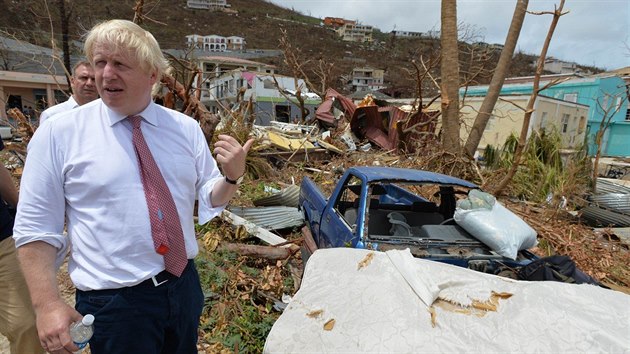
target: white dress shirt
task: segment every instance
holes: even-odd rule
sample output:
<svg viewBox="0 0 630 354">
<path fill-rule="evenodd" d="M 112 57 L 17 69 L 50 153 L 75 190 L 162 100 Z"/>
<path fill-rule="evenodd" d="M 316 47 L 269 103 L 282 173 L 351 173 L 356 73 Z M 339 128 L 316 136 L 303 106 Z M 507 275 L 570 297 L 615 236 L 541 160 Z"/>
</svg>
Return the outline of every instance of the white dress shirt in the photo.
<svg viewBox="0 0 630 354">
<path fill-rule="evenodd" d="M 61 251 L 70 240 L 69 274 L 76 287 L 81 290 L 111 289 L 134 285 L 164 270 L 164 259 L 154 249 L 147 205 L 132 141 L 132 129 L 128 120 L 108 108 L 101 100 L 97 99 L 78 108 L 56 115 L 38 129 L 28 145 L 28 153 L 21 181 L 20 197 L 13 236 L 18 247 L 33 241 L 45 241 Z M 202 225 L 221 212 L 225 206 L 211 206 L 210 195 L 214 184 L 223 178 L 211 154 L 201 129 L 195 120 L 178 112 L 151 103 L 140 115 L 144 118 L 141 128 L 145 139 L 175 200 L 183 230 L 187 255 L 190 260 L 198 254 L 193 217 L 194 202 L 197 196 L 199 221 Z M 64 237 L 64 215 L 67 215 L 67 237 Z"/>
<path fill-rule="evenodd" d="M 55 105 L 50 107 L 45 110 L 40 114 L 39 122 L 40 126 L 44 121 L 53 116 L 59 113 L 65 112 L 73 109 L 80 106 L 74 99 L 72 95 L 70 98 L 66 101 Z"/>
</svg>

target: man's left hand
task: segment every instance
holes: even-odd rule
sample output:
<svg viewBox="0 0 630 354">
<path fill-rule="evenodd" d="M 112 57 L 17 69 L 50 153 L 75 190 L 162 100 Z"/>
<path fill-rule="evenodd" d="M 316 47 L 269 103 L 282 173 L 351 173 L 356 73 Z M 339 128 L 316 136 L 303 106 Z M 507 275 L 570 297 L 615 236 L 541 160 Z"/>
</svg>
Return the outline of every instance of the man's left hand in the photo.
<svg viewBox="0 0 630 354">
<path fill-rule="evenodd" d="M 214 145 L 214 151 L 216 154 L 216 160 L 221 166 L 224 176 L 232 180 L 236 180 L 245 174 L 245 162 L 247 154 L 253 144 L 255 139 L 249 139 L 242 147 L 240 144 L 234 137 L 222 134 L 218 136 L 218 140 Z"/>
</svg>

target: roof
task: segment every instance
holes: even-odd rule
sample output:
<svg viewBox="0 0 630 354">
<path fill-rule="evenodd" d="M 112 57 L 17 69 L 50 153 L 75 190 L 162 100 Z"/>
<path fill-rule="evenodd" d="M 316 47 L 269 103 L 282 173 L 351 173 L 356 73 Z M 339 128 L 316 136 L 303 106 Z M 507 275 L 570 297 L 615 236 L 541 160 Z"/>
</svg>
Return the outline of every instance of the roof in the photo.
<svg viewBox="0 0 630 354">
<path fill-rule="evenodd" d="M 387 167 L 364 166 L 360 167 L 352 167 L 347 171 L 363 177 L 364 176 L 367 182 L 390 181 L 400 181 L 431 184 L 446 185 L 454 185 L 469 188 L 480 188 L 475 184 L 458 178 L 434 172 L 414 169 Z"/>
<path fill-rule="evenodd" d="M 4 52 L 3 57 L 3 69 L 8 69 L 15 72 L 43 74 L 64 76 L 65 74 L 62 61 L 53 59 L 53 54 L 62 55 L 61 49 L 54 53 L 52 49 L 32 44 L 27 42 L 4 36 L 0 36 L 0 48 Z M 71 65 L 84 59 L 82 56 L 71 55 Z"/>
<path fill-rule="evenodd" d="M 614 75 L 609 75 L 605 77 L 593 76 L 581 78 L 576 78 L 561 82 L 546 89 L 552 89 L 565 87 L 587 86 L 595 84 L 603 80 L 614 79 Z M 501 94 L 520 93 L 527 93 L 531 92 L 533 85 L 532 81 L 525 83 L 504 84 L 501 89 Z M 484 95 L 488 92 L 489 85 L 481 85 L 477 86 L 471 86 L 467 88 L 460 88 L 460 94 L 466 93 L 467 96 Z M 544 87 L 551 80 L 541 80 L 539 84 L 540 87 Z"/>
<path fill-rule="evenodd" d="M 358 91 L 354 93 L 347 97 L 354 99 L 362 99 L 366 97 L 364 96 L 371 95 L 372 95 L 374 99 L 385 100 L 389 99 L 392 97 L 378 91 Z"/>
<path fill-rule="evenodd" d="M 626 66 L 628 67 L 623 67 L 618 69 L 609 71 L 595 75 L 593 76 L 612 76 L 610 75 L 619 76 L 630 76 L 630 66 Z"/>
<path fill-rule="evenodd" d="M 269 67 L 275 67 L 272 65 L 263 63 L 235 57 L 217 56 L 201 56 L 197 59 L 204 61 L 209 61 L 221 63 L 234 64 L 240 65 L 240 64 L 260 66 Z"/>
</svg>

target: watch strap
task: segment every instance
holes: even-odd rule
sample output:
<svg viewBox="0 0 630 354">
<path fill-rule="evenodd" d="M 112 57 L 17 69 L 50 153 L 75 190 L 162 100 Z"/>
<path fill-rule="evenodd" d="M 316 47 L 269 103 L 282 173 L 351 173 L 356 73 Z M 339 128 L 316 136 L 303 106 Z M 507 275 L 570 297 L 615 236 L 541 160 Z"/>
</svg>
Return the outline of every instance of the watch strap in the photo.
<svg viewBox="0 0 630 354">
<path fill-rule="evenodd" d="M 226 176 L 224 176 L 225 181 L 230 184 L 235 185 L 240 185 L 242 181 L 244 176 L 239 177 L 238 179 L 234 180 L 231 179 Z"/>
</svg>

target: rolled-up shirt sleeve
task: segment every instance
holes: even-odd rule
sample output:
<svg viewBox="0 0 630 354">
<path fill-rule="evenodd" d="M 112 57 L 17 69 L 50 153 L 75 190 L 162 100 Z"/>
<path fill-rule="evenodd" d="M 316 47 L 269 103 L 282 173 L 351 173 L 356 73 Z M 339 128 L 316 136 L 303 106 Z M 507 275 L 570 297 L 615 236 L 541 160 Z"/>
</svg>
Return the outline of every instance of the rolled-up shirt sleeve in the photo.
<svg viewBox="0 0 630 354">
<path fill-rule="evenodd" d="M 68 243 L 67 237 L 63 235 L 65 208 L 63 168 L 63 148 L 53 138 L 52 132 L 53 124 L 44 124 L 37 130 L 28 146 L 28 152 L 21 180 L 19 198 L 13 236 L 17 247 L 36 241 L 43 241 L 57 248 L 59 256 L 64 256 Z"/>
<path fill-rule="evenodd" d="M 221 213 L 227 204 L 216 206 L 212 205 L 210 198 L 213 189 L 216 183 L 224 177 L 218 168 L 217 164 L 211 153 L 201 129 L 198 127 L 195 137 L 196 143 L 196 167 L 198 176 L 196 189 L 197 189 L 198 210 L 197 211 L 199 220 L 198 221 L 199 224 L 204 224 Z"/>
</svg>

